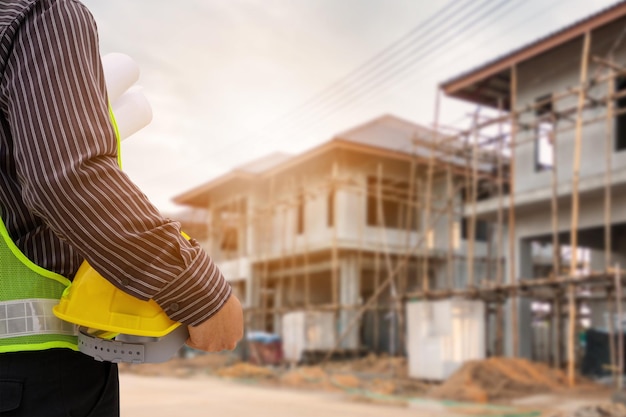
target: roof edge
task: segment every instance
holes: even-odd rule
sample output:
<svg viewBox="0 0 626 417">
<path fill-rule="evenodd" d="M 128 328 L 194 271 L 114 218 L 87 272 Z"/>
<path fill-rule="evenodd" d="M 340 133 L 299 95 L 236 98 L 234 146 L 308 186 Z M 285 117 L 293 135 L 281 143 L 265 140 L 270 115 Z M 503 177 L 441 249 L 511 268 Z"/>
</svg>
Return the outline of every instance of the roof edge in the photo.
<svg viewBox="0 0 626 417">
<path fill-rule="evenodd" d="M 467 72 L 440 83 L 440 87 L 448 96 L 454 96 L 463 89 L 481 80 L 506 70 L 511 67 L 574 39 L 620 18 L 626 16 L 626 1 L 622 1 L 567 26 L 561 29 L 491 61 Z"/>
</svg>

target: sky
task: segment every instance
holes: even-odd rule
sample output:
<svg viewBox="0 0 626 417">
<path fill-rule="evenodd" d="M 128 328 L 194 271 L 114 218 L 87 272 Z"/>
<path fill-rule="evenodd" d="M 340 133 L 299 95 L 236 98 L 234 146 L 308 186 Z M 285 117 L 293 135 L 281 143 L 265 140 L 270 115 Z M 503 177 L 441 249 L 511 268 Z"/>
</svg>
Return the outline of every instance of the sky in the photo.
<svg viewBox="0 0 626 417">
<path fill-rule="evenodd" d="M 93 14 L 99 29 L 101 55 L 117 51 L 131 56 L 141 69 L 139 83 L 153 110 L 153 120 L 148 126 L 122 143 L 123 169 L 157 207 L 167 214 L 181 210 L 170 199 L 252 160 L 274 152 L 300 153 L 331 139 L 334 135 L 384 114 L 391 114 L 429 127 L 434 121 L 437 84 L 613 4 L 613 0 L 180 0 L 82 0 Z M 464 104 L 445 97 L 441 100 L 440 124 L 463 124 L 471 109 Z"/>
</svg>

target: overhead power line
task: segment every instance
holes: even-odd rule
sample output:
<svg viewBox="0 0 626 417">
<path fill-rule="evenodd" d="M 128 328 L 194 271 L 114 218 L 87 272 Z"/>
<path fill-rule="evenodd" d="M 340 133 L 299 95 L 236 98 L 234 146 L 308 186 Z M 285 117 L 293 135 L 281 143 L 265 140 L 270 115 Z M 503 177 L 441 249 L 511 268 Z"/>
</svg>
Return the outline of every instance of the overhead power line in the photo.
<svg viewBox="0 0 626 417">
<path fill-rule="evenodd" d="M 477 4 L 476 0 L 463 0 L 457 1 L 453 0 L 446 4 L 434 14 L 417 25 L 401 38 L 391 44 L 349 73 L 341 78 L 326 89 L 301 105 L 290 111 L 261 130 L 266 130 L 286 120 L 291 120 L 299 115 L 306 115 L 311 107 L 323 105 L 326 100 L 339 92 L 349 83 L 358 83 L 359 78 L 366 76 L 370 71 L 375 70 L 381 65 L 391 60 L 399 54 L 403 53 L 425 34 L 437 33 L 446 28 L 445 22 L 448 22 L 456 16 L 471 16 L 481 4 L 495 1 L 493 0 L 481 0 Z M 248 135 L 233 141 L 222 147 L 211 152 L 213 156 L 253 140 L 257 140 L 258 135 Z M 173 169 L 159 174 L 155 179 L 174 173 L 179 169 Z M 462 14 L 470 5 L 474 5 L 474 9 L 467 13 Z M 189 160 L 188 164 L 194 162 Z"/>
<path fill-rule="evenodd" d="M 452 4 L 448 3 L 429 18 L 422 22 L 401 38 L 384 49 L 318 94 L 272 123 L 265 128 L 272 136 L 266 143 L 282 141 L 289 131 L 297 128 L 299 132 L 308 130 L 337 115 L 340 110 L 348 106 L 352 108 L 375 94 L 388 89 L 408 76 L 424 75 L 424 68 L 432 65 L 437 60 L 425 60 L 440 51 L 445 51 L 447 46 L 459 39 L 467 39 L 489 29 L 489 25 L 496 19 L 500 19 L 521 6 L 530 3 L 519 0 L 484 0 L 479 2 L 468 0 Z M 253 140 L 258 140 L 258 136 L 248 135 L 212 152 L 213 156 L 236 146 L 241 146 Z M 472 51 L 465 50 L 462 56 L 453 57 L 457 62 Z M 413 68 L 422 63 L 418 71 L 410 72 Z M 541 10 L 555 7 L 552 2 Z"/>
<path fill-rule="evenodd" d="M 451 20 L 444 30 L 443 36 L 438 33 L 426 39 L 423 47 L 413 48 L 408 56 L 404 59 L 387 68 L 382 72 L 375 73 L 362 84 L 353 89 L 346 94 L 335 98 L 327 107 L 323 108 L 317 113 L 311 114 L 309 118 L 310 123 L 305 125 L 299 124 L 294 127 L 306 131 L 318 125 L 323 121 L 336 114 L 340 110 L 352 105 L 359 100 L 363 100 L 383 90 L 388 89 L 389 85 L 398 81 L 418 64 L 423 63 L 428 64 L 427 59 L 443 50 L 453 42 L 461 37 L 467 38 L 475 34 L 472 29 L 484 30 L 489 21 L 500 18 L 504 13 L 509 12 L 528 2 L 524 0 L 499 0 L 489 8 L 477 8 L 480 13 L 473 13 L 469 16 L 461 16 L 457 19 Z"/>
</svg>

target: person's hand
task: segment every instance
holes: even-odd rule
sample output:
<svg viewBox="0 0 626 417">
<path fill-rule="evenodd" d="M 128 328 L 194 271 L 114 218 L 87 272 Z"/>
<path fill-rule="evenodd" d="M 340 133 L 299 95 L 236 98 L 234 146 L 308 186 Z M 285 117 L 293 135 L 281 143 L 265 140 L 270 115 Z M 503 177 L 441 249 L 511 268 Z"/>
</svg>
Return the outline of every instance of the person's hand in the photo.
<svg viewBox="0 0 626 417">
<path fill-rule="evenodd" d="M 190 347 L 209 352 L 218 352 L 224 350 L 233 350 L 236 346 L 237 342 L 243 337 L 243 313 L 241 305 L 238 299 L 232 294 L 219 311 L 209 319 L 202 323 L 196 326 L 188 326 L 190 336 L 186 343 Z"/>
</svg>

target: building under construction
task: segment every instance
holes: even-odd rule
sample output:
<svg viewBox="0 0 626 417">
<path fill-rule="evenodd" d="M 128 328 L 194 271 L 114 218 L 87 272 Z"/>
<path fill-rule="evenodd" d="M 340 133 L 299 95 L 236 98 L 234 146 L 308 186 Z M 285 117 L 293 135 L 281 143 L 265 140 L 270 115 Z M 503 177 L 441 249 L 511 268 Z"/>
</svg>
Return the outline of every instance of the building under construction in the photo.
<svg viewBox="0 0 626 417">
<path fill-rule="evenodd" d="M 436 104 L 440 115 L 445 96 L 467 101 L 477 107 L 466 127 L 456 130 L 445 128 L 436 119 L 430 129 L 387 115 L 343 133 L 312 150 L 296 156 L 275 154 L 244 166 L 176 198 L 176 202 L 201 209 L 206 221 L 205 245 L 246 305 L 248 329 L 275 332 L 288 339 L 286 326 L 293 314 L 316 315 L 328 321 L 326 351 L 356 351 L 362 349 L 411 355 L 411 304 L 427 305 L 443 300 L 471 300 L 480 314 L 482 355 L 519 355 L 568 367 L 571 383 L 585 353 L 578 335 L 591 328 L 605 333 L 610 358 L 602 367 L 609 372 L 622 372 L 624 354 L 621 334 L 625 325 L 621 312 L 623 268 L 626 264 L 626 88 L 626 2 L 622 2 L 441 84 Z"/>
</svg>

